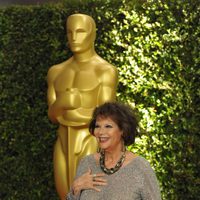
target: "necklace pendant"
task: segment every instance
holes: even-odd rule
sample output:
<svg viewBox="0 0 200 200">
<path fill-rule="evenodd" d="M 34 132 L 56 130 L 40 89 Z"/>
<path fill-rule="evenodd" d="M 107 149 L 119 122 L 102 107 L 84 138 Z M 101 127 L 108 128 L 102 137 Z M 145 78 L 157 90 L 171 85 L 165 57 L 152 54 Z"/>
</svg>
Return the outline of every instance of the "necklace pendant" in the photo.
<svg viewBox="0 0 200 200">
<path fill-rule="evenodd" d="M 125 151 L 124 151 L 121 157 L 116 164 L 115 167 L 111 168 L 110 169 L 106 168 L 105 163 L 105 154 L 104 152 L 100 152 L 100 161 L 99 159 L 101 170 L 108 175 L 114 174 L 116 172 L 120 169 L 125 159 Z"/>
</svg>

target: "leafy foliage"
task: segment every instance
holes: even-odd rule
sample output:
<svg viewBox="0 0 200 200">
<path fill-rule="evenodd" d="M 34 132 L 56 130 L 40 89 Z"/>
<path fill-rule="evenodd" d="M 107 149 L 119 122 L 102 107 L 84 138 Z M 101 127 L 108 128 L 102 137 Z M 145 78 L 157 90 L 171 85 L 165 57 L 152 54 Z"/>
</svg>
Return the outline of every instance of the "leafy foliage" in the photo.
<svg viewBox="0 0 200 200">
<path fill-rule="evenodd" d="M 198 157 L 200 146 L 199 139 L 200 103 L 199 32 L 199 1 L 191 0 L 164 1 L 158 0 L 140 1 L 136 0 L 132 1 L 125 0 L 115 1 L 106 0 L 102 1 L 86 0 L 88 1 L 64 1 L 64 4 L 25 7 L 21 6 L 8 7 L 0 10 L 0 56 L 1 106 L 0 169 L 1 187 L 0 199 L 10 200 L 15 199 L 58 199 L 54 187 L 52 157 L 53 146 L 56 138 L 56 127 L 49 122 L 47 116 L 46 89 L 46 75 L 50 66 L 63 61 L 71 55 L 66 43 L 65 34 L 65 23 L 66 17 L 75 12 L 85 13 L 92 16 L 97 24 L 97 31 L 96 50 L 103 58 L 116 66 L 119 72 L 119 81 L 117 97 L 119 101 L 127 102 L 137 109 L 140 115 L 141 134 L 137 137 L 135 145 L 128 148 L 142 155 L 150 161 L 156 172 L 161 186 L 163 199 L 180 200 L 184 199 L 191 200 L 198 199 L 200 182 L 198 177 L 200 165 Z"/>
</svg>

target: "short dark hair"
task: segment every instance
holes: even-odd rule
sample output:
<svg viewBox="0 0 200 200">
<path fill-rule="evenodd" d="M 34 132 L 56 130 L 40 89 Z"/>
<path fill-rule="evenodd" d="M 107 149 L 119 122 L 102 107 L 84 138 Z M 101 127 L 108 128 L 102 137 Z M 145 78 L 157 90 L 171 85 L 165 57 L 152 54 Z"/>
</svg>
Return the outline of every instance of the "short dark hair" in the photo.
<svg viewBox="0 0 200 200">
<path fill-rule="evenodd" d="M 99 117 L 103 117 L 107 118 L 108 117 L 112 119 L 118 126 L 123 132 L 123 136 L 122 137 L 124 141 L 124 145 L 127 146 L 133 144 L 134 144 L 136 135 L 138 134 L 138 119 L 137 119 L 135 110 L 134 110 L 128 105 L 117 102 L 107 102 L 95 108 L 94 112 L 93 113 L 91 121 L 89 125 L 89 130 L 92 135 L 94 135 L 94 131 L 97 118 Z"/>
</svg>

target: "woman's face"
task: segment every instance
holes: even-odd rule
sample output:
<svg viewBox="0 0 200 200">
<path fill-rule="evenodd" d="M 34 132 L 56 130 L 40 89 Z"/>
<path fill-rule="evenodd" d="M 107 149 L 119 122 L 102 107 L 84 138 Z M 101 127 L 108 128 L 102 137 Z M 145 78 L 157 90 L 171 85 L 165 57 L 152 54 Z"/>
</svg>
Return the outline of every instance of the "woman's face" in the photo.
<svg viewBox="0 0 200 200">
<path fill-rule="evenodd" d="M 122 130 L 120 130 L 117 124 L 109 117 L 98 117 L 96 121 L 94 132 L 94 136 L 96 137 L 99 144 L 99 147 L 102 149 L 110 151 L 118 149 L 122 149 Z"/>
</svg>

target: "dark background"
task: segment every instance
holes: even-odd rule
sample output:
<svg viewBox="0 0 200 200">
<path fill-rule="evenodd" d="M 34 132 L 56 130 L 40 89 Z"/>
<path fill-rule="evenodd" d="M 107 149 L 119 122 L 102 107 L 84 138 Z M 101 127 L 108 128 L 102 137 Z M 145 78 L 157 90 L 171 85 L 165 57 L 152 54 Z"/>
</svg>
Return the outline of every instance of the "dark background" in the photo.
<svg viewBox="0 0 200 200">
<path fill-rule="evenodd" d="M 51 3 L 55 3 L 63 1 L 61 0 L 0 0 L 0 6 L 4 6 L 15 5 L 31 5 L 38 4 Z"/>
</svg>

